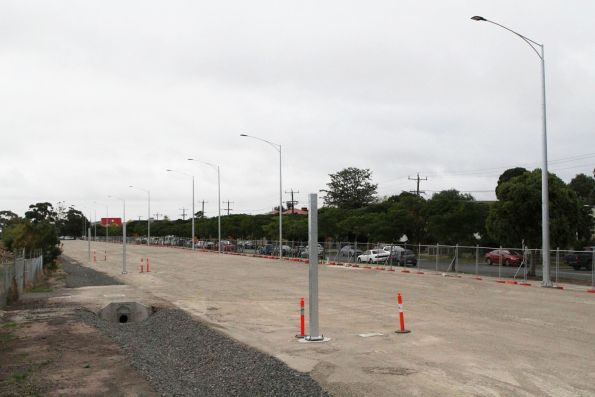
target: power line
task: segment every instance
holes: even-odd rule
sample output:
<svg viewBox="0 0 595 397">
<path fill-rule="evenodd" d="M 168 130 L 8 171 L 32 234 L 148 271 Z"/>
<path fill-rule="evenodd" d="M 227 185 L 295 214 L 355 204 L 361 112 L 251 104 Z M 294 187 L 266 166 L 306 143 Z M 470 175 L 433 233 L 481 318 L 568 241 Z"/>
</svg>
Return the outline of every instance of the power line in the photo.
<svg viewBox="0 0 595 397">
<path fill-rule="evenodd" d="M 499 176 L 500 172 L 510 168 L 523 166 L 527 167 L 532 166 L 539 166 L 542 164 L 537 162 L 530 163 L 519 163 L 515 165 L 510 165 L 494 167 L 474 169 L 453 171 L 441 173 L 430 174 L 426 176 L 437 178 L 445 178 L 457 176 L 458 177 L 466 176 L 475 177 L 486 177 Z M 553 165 L 583 160 L 595 157 L 595 153 L 591 152 L 592 153 L 587 153 L 550 160 L 548 160 L 548 165 Z M 379 184 L 384 184 L 408 178 L 404 176 L 400 176 L 398 177 L 389 179 L 382 182 Z M 579 168 L 579 166 L 571 168 Z"/>
</svg>

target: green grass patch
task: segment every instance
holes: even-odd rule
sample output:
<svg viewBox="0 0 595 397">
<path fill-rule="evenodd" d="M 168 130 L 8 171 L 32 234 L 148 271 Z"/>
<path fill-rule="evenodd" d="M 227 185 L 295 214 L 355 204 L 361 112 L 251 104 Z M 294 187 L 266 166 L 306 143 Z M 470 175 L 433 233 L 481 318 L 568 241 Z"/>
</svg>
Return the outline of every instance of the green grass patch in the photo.
<svg viewBox="0 0 595 397">
<path fill-rule="evenodd" d="M 51 288 L 47 286 L 39 286 L 31 289 L 30 292 L 35 293 L 47 293 L 52 291 L 52 288 Z"/>
<path fill-rule="evenodd" d="M 7 329 L 11 329 L 18 328 L 19 326 L 19 324 L 14 322 L 10 322 L 5 324 L 4 325 L 3 323 L 2 328 Z"/>
<path fill-rule="evenodd" d="M 17 382 L 21 382 L 25 380 L 27 378 L 28 374 L 26 372 L 24 373 L 18 372 L 12 375 L 13 379 Z"/>
</svg>

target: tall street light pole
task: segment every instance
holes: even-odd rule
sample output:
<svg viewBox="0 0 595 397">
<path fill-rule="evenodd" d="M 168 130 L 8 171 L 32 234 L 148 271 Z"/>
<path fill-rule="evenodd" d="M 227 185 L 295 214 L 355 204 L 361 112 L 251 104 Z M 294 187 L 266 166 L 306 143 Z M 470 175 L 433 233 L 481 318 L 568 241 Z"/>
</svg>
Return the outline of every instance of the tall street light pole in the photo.
<svg viewBox="0 0 595 397">
<path fill-rule="evenodd" d="M 192 158 L 190 158 L 187 160 L 202 163 L 209 166 L 213 168 L 217 171 L 218 183 L 218 252 L 221 253 L 221 205 L 220 186 L 221 188 L 220 179 L 220 169 L 219 165 L 217 165 L 207 162 Z M 203 215 L 204 218 L 204 212 Z"/>
<path fill-rule="evenodd" d="M 550 244 L 549 221 L 549 197 L 548 178 L 547 147 L 546 98 L 545 77 L 545 68 L 544 45 L 536 42 L 517 32 L 500 24 L 480 16 L 473 16 L 471 19 L 475 21 L 483 21 L 491 23 L 512 33 L 520 38 L 529 45 L 541 61 L 542 93 L 542 256 L 543 260 L 542 279 L 542 287 L 553 287 L 550 277 Z"/>
<path fill-rule="evenodd" d="M 195 206 L 194 200 L 195 202 L 194 176 L 180 171 L 169 169 L 165 170 L 168 172 L 173 172 L 188 176 L 192 178 L 192 227 L 191 225 L 192 233 L 192 250 L 195 250 L 195 215 L 194 204 Z"/>
<path fill-rule="evenodd" d="M 125 203 L 125 199 L 120 197 L 114 196 L 108 196 L 108 198 L 113 198 L 117 199 L 122 200 L 123 204 L 123 217 L 122 221 L 123 231 L 123 251 L 122 270 L 122 274 L 127 274 L 126 264 L 126 249 L 127 245 L 126 228 L 126 215 L 125 210 L 126 208 Z"/>
<path fill-rule="evenodd" d="M 282 242 L 282 148 L 280 144 L 277 144 L 264 139 L 252 136 L 245 134 L 240 134 L 241 137 L 247 137 L 259 140 L 268 144 L 277 150 L 279 154 L 279 258 L 281 259 L 283 255 Z"/>
<path fill-rule="evenodd" d="M 150 246 L 150 237 L 151 239 L 150 232 L 150 204 L 151 200 L 150 195 L 150 190 L 144 189 L 131 185 L 128 187 L 133 188 L 146 192 L 148 195 L 148 216 L 147 220 L 148 226 L 148 231 L 147 246 Z"/>
</svg>

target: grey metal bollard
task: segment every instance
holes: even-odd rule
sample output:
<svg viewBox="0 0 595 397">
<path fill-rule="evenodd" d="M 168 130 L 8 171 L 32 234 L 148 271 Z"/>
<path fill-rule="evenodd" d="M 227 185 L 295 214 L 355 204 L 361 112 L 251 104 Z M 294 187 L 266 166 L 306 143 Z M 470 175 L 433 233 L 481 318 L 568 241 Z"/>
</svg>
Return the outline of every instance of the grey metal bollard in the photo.
<svg viewBox="0 0 595 397">
<path fill-rule="evenodd" d="M 317 194 L 309 194 L 308 229 L 309 227 L 309 316 L 310 334 L 304 338 L 307 341 L 323 341 L 324 337 L 319 333 L 319 318 L 318 295 L 318 219 L 317 207 L 318 201 Z"/>
</svg>

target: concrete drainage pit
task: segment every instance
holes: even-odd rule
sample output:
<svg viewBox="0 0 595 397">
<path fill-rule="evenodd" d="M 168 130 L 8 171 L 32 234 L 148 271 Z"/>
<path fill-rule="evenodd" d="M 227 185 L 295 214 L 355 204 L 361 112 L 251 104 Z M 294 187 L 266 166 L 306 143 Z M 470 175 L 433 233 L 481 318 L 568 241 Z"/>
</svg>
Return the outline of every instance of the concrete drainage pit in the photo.
<svg viewBox="0 0 595 397">
<path fill-rule="evenodd" d="M 123 324 L 137 322 L 141 322 L 148 318 L 155 310 L 153 307 L 149 307 L 137 302 L 112 302 L 99 311 L 99 317 L 106 321 Z"/>
</svg>

